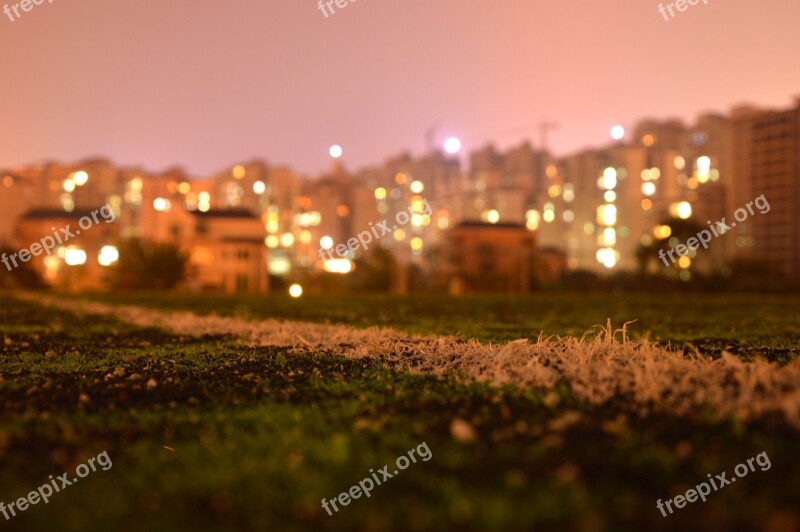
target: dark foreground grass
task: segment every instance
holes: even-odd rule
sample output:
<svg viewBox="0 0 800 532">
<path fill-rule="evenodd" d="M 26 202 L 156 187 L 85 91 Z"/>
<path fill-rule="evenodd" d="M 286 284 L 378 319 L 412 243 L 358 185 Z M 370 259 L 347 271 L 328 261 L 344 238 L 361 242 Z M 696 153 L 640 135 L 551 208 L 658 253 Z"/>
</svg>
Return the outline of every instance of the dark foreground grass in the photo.
<svg viewBox="0 0 800 532">
<path fill-rule="evenodd" d="M 800 463 L 796 461 L 797 433 L 774 421 L 745 425 L 651 415 L 640 419 L 625 403 L 591 407 L 573 399 L 566 389 L 520 391 L 398 373 L 379 360 L 349 360 L 325 354 L 298 355 L 271 348 L 244 347 L 225 337 L 188 338 L 129 325 L 107 318 L 66 313 L 6 299 L 0 301 L 0 461 L 0 501 L 9 503 L 63 472 L 106 450 L 114 463 L 110 471 L 98 471 L 6 523 L 0 515 L 0 528 L 27 530 L 536 530 L 548 529 L 613 530 L 628 529 L 789 530 L 800 525 Z M 656 508 L 656 500 L 672 498 L 712 475 L 725 471 L 765 450 L 772 464 L 711 495 L 707 503 L 695 502 L 665 519 Z M 330 518 L 320 506 L 322 497 L 330 499 L 385 465 L 425 441 L 434 456 L 413 465 Z M 268 305 L 227 308 L 222 298 L 217 312 L 264 316 Z M 455 437 L 451 428 L 455 419 L 467 422 L 475 438 Z M 416 311 L 421 330 L 435 323 L 434 316 Z M 451 306 L 453 316 L 465 314 L 460 304 Z M 780 316 L 766 330 L 782 328 Z M 455 323 L 452 316 L 444 316 L 444 328 Z M 292 306 L 296 301 L 279 301 L 276 305 Z M 363 314 L 372 302 L 357 306 Z"/>
</svg>

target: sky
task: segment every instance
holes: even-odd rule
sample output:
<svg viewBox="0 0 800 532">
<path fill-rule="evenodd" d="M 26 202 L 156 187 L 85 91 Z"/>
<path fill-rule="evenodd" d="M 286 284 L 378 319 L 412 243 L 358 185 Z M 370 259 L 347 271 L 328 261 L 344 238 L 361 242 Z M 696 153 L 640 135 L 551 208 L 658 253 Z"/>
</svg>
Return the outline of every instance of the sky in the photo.
<svg viewBox="0 0 800 532">
<path fill-rule="evenodd" d="M 343 162 L 350 170 L 377 164 L 406 150 L 417 156 L 426 152 L 426 131 L 434 127 L 436 145 L 452 134 L 463 139 L 465 151 L 493 142 L 499 149 L 539 138 L 535 124 L 545 120 L 559 123 L 549 136 L 549 146 L 558 156 L 607 143 L 611 125 L 633 126 L 639 119 L 679 117 L 690 122 L 701 111 L 727 112 L 733 105 L 744 103 L 787 108 L 800 93 L 800 2 L 793 0 L 707 0 L 665 21 L 653 0 L 511 0 L 357 0 L 325 17 L 314 0 L 114 0 L 48 0 L 13 21 L 0 13 L 0 167 L 28 164 L 43 159 L 69 162 L 100 155 L 118 164 L 158 171 L 177 165 L 200 177 L 257 157 L 313 176 L 330 167 L 329 145 L 343 146 Z"/>
</svg>

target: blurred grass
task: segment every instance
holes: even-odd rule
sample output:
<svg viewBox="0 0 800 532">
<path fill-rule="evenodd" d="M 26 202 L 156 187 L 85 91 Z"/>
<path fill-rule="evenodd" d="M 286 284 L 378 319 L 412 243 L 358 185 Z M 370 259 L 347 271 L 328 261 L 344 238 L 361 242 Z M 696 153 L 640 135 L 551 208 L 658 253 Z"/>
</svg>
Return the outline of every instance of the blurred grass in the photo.
<svg viewBox="0 0 800 532">
<path fill-rule="evenodd" d="M 795 459 L 797 434 L 774 419 L 748 425 L 715 421 L 701 413 L 689 420 L 657 415 L 641 417 L 621 401 L 594 408 L 572 398 L 567 390 L 518 390 L 396 373 L 375 360 L 349 360 L 325 355 L 295 355 L 279 349 L 244 347 L 223 336 L 191 338 L 125 324 L 110 318 L 69 313 L 0 298 L 0 465 L 0 501 L 9 502 L 106 449 L 114 463 L 110 470 L 92 473 L 79 483 L 1 524 L 10 530 L 512 530 L 726 529 L 751 530 L 800 524 L 800 466 Z M 671 340 L 719 337 L 730 343 L 758 340 L 768 347 L 796 349 L 797 303 L 779 297 L 760 305 L 757 299 L 731 298 L 701 302 L 679 315 L 656 316 L 676 303 L 637 298 L 627 301 L 485 298 L 450 300 L 441 298 L 281 299 L 135 296 L 113 301 L 243 316 L 386 325 L 417 332 L 459 333 L 491 342 L 528 335 L 538 328 L 567 335 L 573 326 L 580 333 L 610 316 L 616 324 L 635 316 Z M 655 507 L 656 500 L 669 498 L 765 450 L 773 468 L 756 472 L 665 519 Z M 433 459 L 417 463 L 329 518 L 319 500 L 330 499 L 380 468 L 425 440 Z M 465 420 L 476 432 L 473 443 L 457 439 L 449 428 L 455 419 Z M 691 332 L 675 323 L 689 323 L 692 312 L 699 322 Z M 725 316 L 731 322 L 714 325 L 714 316 Z M 759 308 L 761 330 L 751 308 Z"/>
<path fill-rule="evenodd" d="M 526 297 L 493 295 L 470 296 L 454 298 L 439 295 L 385 296 L 376 295 L 310 296 L 294 299 L 280 294 L 267 297 L 210 295 L 117 294 L 90 296 L 95 300 L 111 303 L 139 305 L 166 310 L 187 310 L 198 313 L 261 319 L 268 318 L 346 324 L 358 327 L 383 326 L 420 334 L 455 335 L 463 339 L 474 338 L 484 342 L 500 342 L 522 338 L 535 339 L 539 334 L 579 336 L 610 319 L 615 328 L 632 321 L 628 327 L 631 338 L 648 337 L 659 342 L 715 355 L 723 348 L 744 355 L 760 352 L 784 361 L 800 352 L 800 297 L 772 295 L 698 294 L 653 295 L 645 294 L 610 295 L 606 294 L 542 293 Z"/>
</svg>

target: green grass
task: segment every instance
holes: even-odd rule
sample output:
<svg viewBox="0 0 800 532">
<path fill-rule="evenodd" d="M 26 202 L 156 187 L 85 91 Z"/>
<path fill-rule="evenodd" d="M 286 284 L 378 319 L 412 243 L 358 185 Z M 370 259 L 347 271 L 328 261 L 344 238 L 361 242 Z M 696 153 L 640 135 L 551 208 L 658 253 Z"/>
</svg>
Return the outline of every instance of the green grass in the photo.
<svg viewBox="0 0 800 532">
<path fill-rule="evenodd" d="M 722 349 L 746 356 L 758 352 L 784 362 L 800 353 L 800 298 L 783 296 L 684 294 L 671 296 L 631 294 L 623 295 L 542 293 L 523 298 L 511 296 L 472 296 L 455 299 L 441 296 L 384 297 L 375 295 L 352 297 L 310 296 L 294 299 L 280 295 L 271 297 L 195 295 L 164 296 L 150 294 L 94 296 L 97 301 L 139 305 L 168 310 L 188 310 L 201 314 L 215 314 L 259 319 L 270 318 L 346 324 L 362 327 L 377 325 L 415 333 L 453 335 L 488 342 L 499 342 L 524 338 L 536 338 L 540 333 L 579 336 L 610 319 L 616 328 L 630 321 L 629 332 L 633 338 L 646 336 L 660 342 L 715 355 Z"/>
<path fill-rule="evenodd" d="M 784 524 L 800 517 L 800 464 L 795 460 L 798 434 L 774 419 L 746 425 L 713 421 L 700 415 L 691 420 L 653 414 L 642 418 L 621 401 L 594 408 L 572 398 L 568 390 L 520 390 L 398 373 L 379 360 L 350 360 L 324 354 L 298 355 L 274 348 L 244 347 L 223 336 L 191 338 L 125 324 L 112 319 L 58 311 L 8 299 L 0 299 L 0 460 L 0 501 L 9 503 L 105 449 L 113 461 L 111 470 L 94 472 L 44 505 L 38 504 L 0 527 L 33 530 L 302 530 L 759 529 L 769 522 Z M 493 341 L 550 333 L 580 333 L 610 317 L 617 324 L 638 317 L 634 332 L 677 342 L 737 345 L 745 353 L 772 348 L 784 360 L 796 356 L 800 305 L 796 300 L 723 297 L 681 303 L 678 298 L 607 298 L 547 295 L 524 300 L 505 298 L 326 298 L 124 297 L 114 301 L 221 314 L 391 326 L 415 332 L 456 334 Z M 764 450 L 770 455 L 772 469 L 754 473 L 665 519 L 655 507 L 656 500 L 673 497 L 714 474 L 727 470 Z M 331 499 L 384 465 L 425 441 L 434 456 L 415 464 L 330 518 L 320 506 L 321 498 Z M 449 429 L 455 418 L 467 420 L 476 430 L 474 442 L 457 441 Z"/>
</svg>

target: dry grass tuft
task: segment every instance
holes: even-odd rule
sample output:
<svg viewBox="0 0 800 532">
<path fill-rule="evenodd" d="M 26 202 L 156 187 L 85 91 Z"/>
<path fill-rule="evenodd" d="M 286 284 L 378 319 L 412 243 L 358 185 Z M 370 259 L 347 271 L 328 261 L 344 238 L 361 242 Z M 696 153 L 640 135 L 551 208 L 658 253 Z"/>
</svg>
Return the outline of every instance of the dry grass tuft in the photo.
<svg viewBox="0 0 800 532">
<path fill-rule="evenodd" d="M 354 358 L 369 357 L 384 359 L 393 367 L 413 372 L 453 376 L 463 379 L 544 389 L 550 389 L 560 382 L 565 383 L 575 396 L 598 405 L 614 398 L 623 400 L 642 413 L 658 411 L 680 416 L 695 416 L 709 406 L 720 417 L 747 420 L 778 414 L 794 427 L 800 428 L 800 359 L 784 366 L 762 360 L 745 362 L 728 353 L 715 360 L 697 353 L 686 355 L 655 345 L 646 339 L 628 340 L 627 325 L 614 331 L 610 323 L 579 338 L 540 337 L 534 342 L 523 339 L 500 345 L 487 345 L 474 341 L 461 341 L 451 337 L 424 337 L 410 335 L 389 329 L 357 329 L 347 326 L 268 320 L 255 322 L 237 318 L 201 316 L 186 312 L 168 313 L 150 309 L 26 296 L 65 309 L 115 315 L 136 325 L 165 327 L 184 335 L 231 334 L 250 345 L 287 347 L 292 353 L 322 352 Z"/>
</svg>

